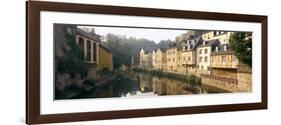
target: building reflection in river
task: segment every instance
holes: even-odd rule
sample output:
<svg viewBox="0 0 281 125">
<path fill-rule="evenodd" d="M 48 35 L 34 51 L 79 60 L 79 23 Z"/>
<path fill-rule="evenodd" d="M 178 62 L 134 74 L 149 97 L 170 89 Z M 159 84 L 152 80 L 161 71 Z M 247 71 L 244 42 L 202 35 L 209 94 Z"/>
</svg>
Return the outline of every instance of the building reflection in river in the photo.
<svg viewBox="0 0 281 125">
<path fill-rule="evenodd" d="M 221 90 L 208 86 L 204 86 L 193 84 L 186 84 L 185 82 L 177 80 L 166 78 L 157 77 L 142 73 L 137 73 L 130 77 L 112 81 L 103 86 L 97 88 L 89 92 L 85 92 L 81 94 L 74 98 L 100 98 L 121 97 L 128 97 L 147 96 L 151 96 L 172 95 L 185 95 L 192 94 L 211 93 L 215 93 L 224 92 Z"/>
</svg>

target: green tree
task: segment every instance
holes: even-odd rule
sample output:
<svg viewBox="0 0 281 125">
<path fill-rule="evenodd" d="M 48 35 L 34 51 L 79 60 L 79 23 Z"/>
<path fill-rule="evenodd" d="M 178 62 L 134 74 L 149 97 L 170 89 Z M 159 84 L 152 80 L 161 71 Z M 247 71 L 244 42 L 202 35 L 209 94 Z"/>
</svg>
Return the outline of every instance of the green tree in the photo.
<svg viewBox="0 0 281 125">
<path fill-rule="evenodd" d="M 80 57 L 79 53 L 80 49 L 76 43 L 75 44 L 75 39 L 73 36 L 66 34 L 65 35 L 66 40 L 65 42 L 69 45 L 70 49 L 68 50 L 64 50 L 65 52 L 64 56 L 60 57 L 56 56 L 56 62 L 55 60 L 56 66 L 56 72 L 61 73 L 69 73 L 72 78 L 74 77 L 76 73 L 78 73 L 80 74 L 82 78 L 86 76 L 88 71 L 87 70 L 86 66 L 83 60 L 80 59 Z"/>
<path fill-rule="evenodd" d="M 113 55 L 113 60 L 114 68 L 117 69 L 123 64 L 129 66 L 130 64 L 131 49 L 128 45 L 128 44 L 124 42 L 124 38 L 117 35 L 111 34 L 107 34 L 105 38 L 106 39 L 103 44 L 111 50 Z"/>
<path fill-rule="evenodd" d="M 234 32 L 230 37 L 230 46 L 231 48 L 234 52 L 239 61 L 240 61 L 245 64 L 251 67 L 252 65 L 252 33 L 250 32 Z"/>
</svg>

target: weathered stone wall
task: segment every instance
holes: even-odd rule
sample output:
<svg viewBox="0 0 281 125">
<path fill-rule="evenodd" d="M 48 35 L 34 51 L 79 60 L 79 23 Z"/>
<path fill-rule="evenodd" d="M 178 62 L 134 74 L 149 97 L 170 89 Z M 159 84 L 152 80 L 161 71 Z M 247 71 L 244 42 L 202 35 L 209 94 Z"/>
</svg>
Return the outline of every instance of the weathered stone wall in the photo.
<svg viewBox="0 0 281 125">
<path fill-rule="evenodd" d="M 223 77 L 228 78 L 238 79 L 237 78 L 237 69 L 225 69 L 227 68 L 222 69 L 216 68 L 212 68 L 211 70 L 211 74 L 214 75 Z"/>
<path fill-rule="evenodd" d="M 237 84 L 227 83 L 223 81 L 213 79 L 201 77 L 201 81 L 203 85 L 204 84 L 216 87 L 227 91 L 234 92 L 245 92 L 245 90 L 241 90 L 238 86 Z"/>
<path fill-rule="evenodd" d="M 238 85 L 240 89 L 245 90 L 248 92 L 252 92 L 252 74 L 250 73 L 245 73 L 242 72 L 238 73 Z"/>
<path fill-rule="evenodd" d="M 252 90 L 252 71 L 250 67 L 244 64 L 240 64 L 238 67 L 238 74 L 237 72 L 238 78 L 237 76 L 238 80 L 238 84 L 240 88 L 249 92 L 253 91 Z"/>
</svg>

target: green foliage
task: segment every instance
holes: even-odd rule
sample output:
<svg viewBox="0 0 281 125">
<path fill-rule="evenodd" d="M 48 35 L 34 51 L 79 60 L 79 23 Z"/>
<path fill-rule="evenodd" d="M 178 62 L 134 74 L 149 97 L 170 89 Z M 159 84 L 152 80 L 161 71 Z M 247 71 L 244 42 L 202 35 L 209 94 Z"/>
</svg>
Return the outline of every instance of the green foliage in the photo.
<svg viewBox="0 0 281 125">
<path fill-rule="evenodd" d="M 95 86 L 96 81 L 91 79 L 89 80 L 85 80 L 83 83 L 84 87 L 86 85 L 91 86 Z"/>
<path fill-rule="evenodd" d="M 75 40 L 73 36 L 69 35 L 65 35 L 67 44 L 70 48 L 69 50 L 64 50 L 65 55 L 61 57 L 57 57 L 56 55 L 56 62 L 55 60 L 56 66 L 56 71 L 60 73 L 69 73 L 73 79 L 76 73 L 78 73 L 83 77 L 85 77 L 86 76 L 88 71 L 87 70 L 86 65 L 83 60 L 81 60 L 79 56 L 79 52 L 80 50 L 78 46 L 75 42 Z"/>
<path fill-rule="evenodd" d="M 110 76 L 109 75 L 113 73 L 108 69 L 110 68 L 106 67 L 103 67 L 101 68 L 96 72 L 101 76 L 104 77 Z"/>
<path fill-rule="evenodd" d="M 68 90 L 79 90 L 81 88 L 80 85 L 79 87 L 77 83 L 73 83 L 69 85 Z"/>
<path fill-rule="evenodd" d="M 107 35 L 106 36 L 106 40 L 104 44 L 112 51 L 113 57 L 113 66 L 116 70 L 117 69 L 123 64 L 128 66 L 129 64 L 130 66 L 130 56 L 131 50 L 127 44 L 121 41 L 123 39 L 118 36 L 113 34 L 109 34 Z"/>
<path fill-rule="evenodd" d="M 246 64 L 251 67 L 252 65 L 252 33 L 250 32 L 234 32 L 230 37 L 230 46 L 234 52 L 239 61 L 240 61 L 245 64 Z"/>
<path fill-rule="evenodd" d="M 153 41 L 142 38 L 138 39 L 134 37 L 129 37 L 117 35 L 109 33 L 105 37 L 105 41 L 102 42 L 102 44 L 111 50 L 113 55 L 113 61 L 114 69 L 119 69 L 123 64 L 127 66 L 130 66 L 131 62 L 131 56 L 135 55 L 139 50 L 140 48 L 144 48 L 145 50 L 149 50 L 149 51 L 153 50 L 157 48 L 165 48 L 169 46 L 172 41 L 170 40 L 163 40 L 158 44 L 157 44 Z"/>
</svg>

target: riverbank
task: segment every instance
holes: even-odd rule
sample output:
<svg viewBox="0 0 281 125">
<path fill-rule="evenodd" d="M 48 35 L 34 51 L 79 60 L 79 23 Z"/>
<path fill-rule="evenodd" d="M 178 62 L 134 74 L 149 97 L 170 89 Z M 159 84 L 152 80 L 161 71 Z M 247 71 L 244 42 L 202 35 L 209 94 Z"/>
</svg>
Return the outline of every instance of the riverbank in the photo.
<svg viewBox="0 0 281 125">
<path fill-rule="evenodd" d="M 135 68 L 130 70 L 133 70 L 135 72 L 139 72 L 148 73 L 154 76 L 156 76 L 162 78 L 167 78 L 175 80 L 178 80 L 183 82 L 187 84 L 192 84 L 201 85 L 201 78 L 194 75 L 188 75 L 188 76 L 181 74 L 171 72 L 167 72 L 160 70 L 148 70 L 137 68 Z"/>
</svg>

